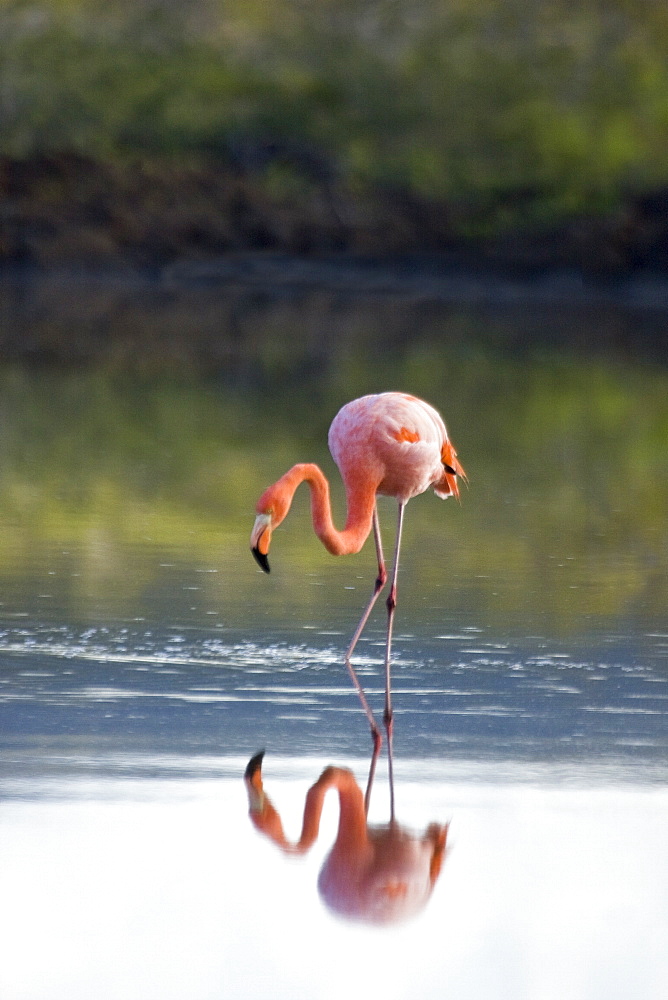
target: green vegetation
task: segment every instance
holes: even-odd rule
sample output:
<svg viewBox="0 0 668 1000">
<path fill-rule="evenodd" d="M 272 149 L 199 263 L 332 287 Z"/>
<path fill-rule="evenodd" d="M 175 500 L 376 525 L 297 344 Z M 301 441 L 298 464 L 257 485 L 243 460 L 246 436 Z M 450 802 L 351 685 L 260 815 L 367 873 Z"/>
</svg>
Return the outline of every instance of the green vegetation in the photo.
<svg viewBox="0 0 668 1000">
<path fill-rule="evenodd" d="M 99 159 L 166 158 L 195 161 L 212 158 L 258 171 L 270 195 L 300 197 L 315 185 L 363 191 L 376 188 L 399 190 L 456 205 L 453 224 L 500 227 L 506 224 L 550 222 L 575 212 L 609 210 L 628 192 L 640 192 L 668 184 L 668 12 L 664 0 L 605 0 L 575 5 L 566 0 L 452 0 L 434 5 L 418 0 L 251 0 L 233 6 L 220 0 L 186 3 L 164 0 L 3 0 L 0 10 L 0 154 L 23 158 L 66 150 Z"/>
</svg>

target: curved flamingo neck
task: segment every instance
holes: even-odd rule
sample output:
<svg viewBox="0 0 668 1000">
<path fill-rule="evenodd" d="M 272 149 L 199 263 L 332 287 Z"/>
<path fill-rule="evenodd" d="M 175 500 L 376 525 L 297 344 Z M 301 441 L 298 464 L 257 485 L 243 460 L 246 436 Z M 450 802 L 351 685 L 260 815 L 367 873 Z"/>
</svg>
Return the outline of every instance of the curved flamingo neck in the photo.
<svg viewBox="0 0 668 1000">
<path fill-rule="evenodd" d="M 255 826 L 284 851 L 289 854 L 305 854 L 317 839 L 325 797 L 330 788 L 338 790 L 340 809 L 339 827 L 335 847 L 346 852 L 365 850 L 369 843 L 363 795 L 351 772 L 347 769 L 330 766 L 325 769 L 319 779 L 309 790 L 306 797 L 301 834 L 298 841 L 292 843 L 285 835 L 279 814 L 264 791 L 260 766 L 246 775 L 246 784 L 249 800 L 251 818 Z"/>
<path fill-rule="evenodd" d="M 338 830 L 335 847 L 362 848 L 368 844 L 368 833 L 363 795 L 352 773 L 348 769 L 330 766 L 325 769 L 320 777 L 307 793 L 300 844 L 310 846 L 317 837 L 325 796 L 332 787 L 338 791 L 340 812 Z"/>
<path fill-rule="evenodd" d="M 371 530 L 373 512 L 375 504 L 375 486 L 370 483 L 357 484 L 353 487 L 346 483 L 347 507 L 347 516 L 344 528 L 340 531 L 334 525 L 332 517 L 329 482 L 319 467 L 312 463 L 301 463 L 294 466 L 265 493 L 257 507 L 265 506 L 268 493 L 284 507 L 281 518 L 287 513 L 297 488 L 303 481 L 308 484 L 311 494 L 311 510 L 313 526 L 316 534 L 330 553 L 334 555 L 345 555 L 359 552 Z"/>
</svg>

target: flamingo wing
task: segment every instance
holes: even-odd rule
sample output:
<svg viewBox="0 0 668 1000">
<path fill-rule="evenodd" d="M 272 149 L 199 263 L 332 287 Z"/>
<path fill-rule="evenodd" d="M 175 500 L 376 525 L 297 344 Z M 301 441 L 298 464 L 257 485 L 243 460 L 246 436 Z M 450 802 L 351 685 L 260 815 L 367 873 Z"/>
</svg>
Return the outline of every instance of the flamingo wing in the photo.
<svg viewBox="0 0 668 1000">
<path fill-rule="evenodd" d="M 347 485 L 364 476 L 373 480 L 376 492 L 395 497 L 402 503 L 432 487 L 439 496 L 458 495 L 456 476 L 464 475 L 442 419 L 434 407 L 415 397 L 395 391 L 358 398 L 342 408 L 333 421 L 329 436 L 330 449 Z"/>
</svg>

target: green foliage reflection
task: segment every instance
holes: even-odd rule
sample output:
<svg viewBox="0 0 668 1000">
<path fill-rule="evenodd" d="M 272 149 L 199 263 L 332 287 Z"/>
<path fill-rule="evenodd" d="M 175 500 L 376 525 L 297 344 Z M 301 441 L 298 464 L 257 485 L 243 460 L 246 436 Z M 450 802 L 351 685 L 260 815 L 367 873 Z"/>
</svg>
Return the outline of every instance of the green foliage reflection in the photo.
<svg viewBox="0 0 668 1000">
<path fill-rule="evenodd" d="M 211 570 L 197 580 L 223 625 L 256 614 L 258 579 L 247 549 L 254 502 L 260 490 L 294 462 L 306 458 L 320 462 L 332 477 L 339 521 L 343 515 L 343 496 L 325 444 L 329 421 L 343 401 L 382 382 L 422 394 L 441 407 L 472 483 L 460 506 L 428 496 L 412 501 L 407 522 L 402 588 L 410 612 L 406 625 L 433 629 L 439 618 L 519 630 L 580 631 L 601 620 L 621 630 L 627 622 L 660 629 L 668 601 L 668 378 L 663 370 L 603 361 L 581 364 L 564 356 L 514 360 L 491 354 L 468 359 L 443 352 L 424 365 L 426 345 L 418 342 L 406 356 L 372 362 L 363 350 L 348 357 L 355 384 L 348 384 L 348 370 L 338 367 L 302 388 L 276 383 L 274 395 L 168 375 L 148 379 L 99 371 L 35 372 L 9 367 L 0 372 L 3 432 L 0 441 L 0 569 L 5 613 L 22 611 L 27 577 L 55 567 L 51 583 L 75 615 L 146 613 L 152 599 L 177 603 L 182 595 L 170 592 L 163 561 L 177 561 L 185 573 Z M 338 562 L 325 554 L 310 530 L 307 495 L 298 497 L 293 511 L 274 541 L 276 573 L 262 595 L 262 615 L 277 623 L 294 616 L 344 630 L 372 579 L 372 551 Z M 383 523 L 393 528 L 392 504 L 382 503 Z"/>
</svg>

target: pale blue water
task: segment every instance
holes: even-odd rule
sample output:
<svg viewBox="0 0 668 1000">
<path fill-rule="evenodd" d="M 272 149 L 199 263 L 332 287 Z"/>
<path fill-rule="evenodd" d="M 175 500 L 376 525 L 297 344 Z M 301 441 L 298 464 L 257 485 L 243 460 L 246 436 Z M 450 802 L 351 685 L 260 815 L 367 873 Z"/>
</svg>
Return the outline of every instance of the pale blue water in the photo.
<svg viewBox="0 0 668 1000">
<path fill-rule="evenodd" d="M 265 744 L 277 753 L 313 755 L 325 747 L 328 756 L 365 756 L 368 748 L 367 725 L 342 663 L 343 636 L 314 635 L 250 639 L 242 633 L 211 633 L 135 625 L 92 627 L 77 631 L 69 627 L 24 624 L 0 630 L 0 740 L 4 770 L 16 774 L 24 757 L 49 769 L 64 755 L 75 765 L 75 749 L 83 741 L 99 750 L 112 774 L 115 765 L 141 776 L 146 757 L 154 774 L 162 754 L 183 756 L 196 771 L 198 757 L 249 755 Z M 617 767 L 621 774 L 652 783 L 668 778 L 668 680 L 665 671 L 668 636 L 648 634 L 641 648 L 618 635 L 595 647 L 537 637 L 503 641 L 475 628 L 429 637 L 397 636 L 393 672 L 397 755 L 413 759 L 438 757 L 447 773 L 448 762 L 461 760 L 559 764 L 562 768 Z M 380 718 L 383 698 L 382 631 L 378 630 L 359 646 L 358 671 Z"/>
</svg>

